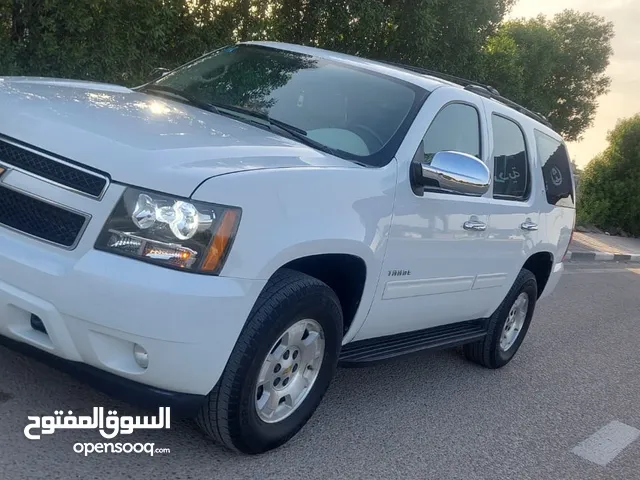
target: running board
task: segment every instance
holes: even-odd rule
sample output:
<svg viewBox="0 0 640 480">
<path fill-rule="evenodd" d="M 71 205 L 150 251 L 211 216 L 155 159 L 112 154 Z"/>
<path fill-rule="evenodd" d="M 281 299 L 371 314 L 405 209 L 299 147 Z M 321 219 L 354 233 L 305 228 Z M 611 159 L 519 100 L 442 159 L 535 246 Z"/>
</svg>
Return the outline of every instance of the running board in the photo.
<svg viewBox="0 0 640 480">
<path fill-rule="evenodd" d="M 483 320 L 477 320 L 445 325 L 422 330 L 358 341 L 343 345 L 339 360 L 341 366 L 361 366 L 427 350 L 444 349 L 480 340 L 485 338 L 487 322 Z"/>
</svg>

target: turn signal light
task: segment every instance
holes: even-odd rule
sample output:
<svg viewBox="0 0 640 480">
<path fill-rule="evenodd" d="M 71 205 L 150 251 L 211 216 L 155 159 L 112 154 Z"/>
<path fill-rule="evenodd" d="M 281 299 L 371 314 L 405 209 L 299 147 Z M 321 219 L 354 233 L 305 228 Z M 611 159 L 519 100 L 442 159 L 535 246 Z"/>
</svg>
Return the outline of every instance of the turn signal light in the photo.
<svg viewBox="0 0 640 480">
<path fill-rule="evenodd" d="M 239 215 L 238 210 L 226 210 L 217 229 L 208 251 L 200 270 L 207 272 L 217 272 L 222 265 L 229 250 L 230 244 L 235 234 L 238 225 Z"/>
</svg>

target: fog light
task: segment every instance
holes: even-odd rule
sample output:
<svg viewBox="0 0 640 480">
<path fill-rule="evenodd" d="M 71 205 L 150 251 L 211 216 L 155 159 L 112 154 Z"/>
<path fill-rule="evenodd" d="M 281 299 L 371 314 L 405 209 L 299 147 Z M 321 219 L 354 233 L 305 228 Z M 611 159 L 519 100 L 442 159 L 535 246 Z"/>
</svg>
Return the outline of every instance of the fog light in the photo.
<svg viewBox="0 0 640 480">
<path fill-rule="evenodd" d="M 146 369 L 148 366 L 148 354 L 146 350 L 141 346 L 135 343 L 133 349 L 133 354 L 136 362 L 141 368 Z"/>
<path fill-rule="evenodd" d="M 36 315 L 35 314 L 31 314 L 30 319 L 30 324 L 33 329 L 41 332 L 47 334 L 47 331 L 42 320 Z"/>
</svg>

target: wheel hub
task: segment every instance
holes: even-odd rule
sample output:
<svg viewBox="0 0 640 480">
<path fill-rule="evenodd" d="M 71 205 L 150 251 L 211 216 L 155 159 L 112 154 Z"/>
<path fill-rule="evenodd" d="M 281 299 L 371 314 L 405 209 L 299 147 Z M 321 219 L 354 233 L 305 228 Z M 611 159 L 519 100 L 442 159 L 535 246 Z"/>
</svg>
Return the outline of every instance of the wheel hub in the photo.
<svg viewBox="0 0 640 480">
<path fill-rule="evenodd" d="M 319 373 L 324 353 L 324 333 L 319 323 L 311 319 L 304 319 L 293 324 L 285 331 L 274 345 L 262 364 L 256 385 L 255 404 L 257 413 L 261 420 L 267 423 L 276 423 L 291 415 L 302 403 L 311 389 Z"/>
<path fill-rule="evenodd" d="M 524 324 L 528 310 L 529 298 L 527 293 L 522 292 L 516 299 L 509 311 L 506 322 L 505 322 L 500 340 L 500 348 L 504 353 L 513 346 L 519 336 Z"/>
</svg>

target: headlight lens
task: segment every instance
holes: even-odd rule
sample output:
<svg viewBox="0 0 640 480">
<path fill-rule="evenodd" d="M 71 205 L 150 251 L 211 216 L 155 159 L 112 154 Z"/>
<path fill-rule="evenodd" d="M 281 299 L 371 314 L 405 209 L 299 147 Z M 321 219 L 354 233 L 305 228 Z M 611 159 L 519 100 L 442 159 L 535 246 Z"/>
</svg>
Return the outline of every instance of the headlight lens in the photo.
<svg viewBox="0 0 640 480">
<path fill-rule="evenodd" d="M 185 200 L 132 188 L 127 188 L 105 225 L 95 245 L 96 249 L 127 256 L 169 267 L 211 274 L 218 274 L 223 265 L 238 227 L 241 212 L 238 208 Z"/>
</svg>

